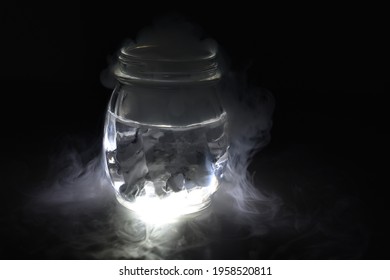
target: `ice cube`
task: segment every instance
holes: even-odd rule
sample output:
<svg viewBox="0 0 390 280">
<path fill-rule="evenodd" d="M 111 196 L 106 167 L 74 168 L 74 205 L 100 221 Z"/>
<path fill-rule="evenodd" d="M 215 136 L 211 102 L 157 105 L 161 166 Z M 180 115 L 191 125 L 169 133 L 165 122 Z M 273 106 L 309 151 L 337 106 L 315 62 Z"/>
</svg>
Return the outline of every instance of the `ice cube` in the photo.
<svg viewBox="0 0 390 280">
<path fill-rule="evenodd" d="M 205 187 L 209 186 L 212 180 L 212 176 L 214 176 L 210 173 L 206 174 L 202 173 L 203 174 L 197 174 L 197 177 L 195 179 L 195 183 L 199 186 Z"/>
<path fill-rule="evenodd" d="M 141 196 L 143 196 L 145 193 L 144 187 L 145 183 L 145 179 L 141 179 L 136 182 L 137 183 L 132 184 L 128 184 L 126 183 L 119 188 L 119 191 L 121 195 L 130 201 L 133 201 L 136 197 Z"/>
<path fill-rule="evenodd" d="M 167 180 L 167 187 L 168 191 L 170 189 L 175 192 L 179 192 L 179 191 L 183 190 L 185 181 L 184 176 L 182 173 L 178 173 L 173 175 Z"/>
<path fill-rule="evenodd" d="M 120 126 L 118 122 L 117 127 L 117 143 L 116 158 L 119 164 L 120 168 L 118 171 L 122 174 L 123 178 L 127 185 L 131 185 L 143 177 L 147 174 L 148 170 L 143 149 L 142 137 L 139 137 L 138 132 L 138 128 L 133 128 L 126 126 Z"/>
<path fill-rule="evenodd" d="M 190 190 L 196 187 L 196 183 L 193 181 L 189 179 L 187 180 L 186 178 L 185 183 L 185 188 L 186 190 Z"/>
</svg>

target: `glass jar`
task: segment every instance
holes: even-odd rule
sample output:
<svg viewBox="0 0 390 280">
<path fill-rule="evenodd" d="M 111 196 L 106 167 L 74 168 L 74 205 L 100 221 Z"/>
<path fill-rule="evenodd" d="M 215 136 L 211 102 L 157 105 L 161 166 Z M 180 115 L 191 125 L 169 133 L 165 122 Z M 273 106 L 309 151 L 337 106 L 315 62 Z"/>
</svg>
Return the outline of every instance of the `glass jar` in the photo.
<svg viewBox="0 0 390 280">
<path fill-rule="evenodd" d="M 106 171 L 115 190 L 118 201 L 126 207 L 137 212 L 178 216 L 200 211 L 209 205 L 212 194 L 216 191 L 227 161 L 228 140 L 227 135 L 227 116 L 219 100 L 217 83 L 221 77 L 216 58 L 216 48 L 174 48 L 164 45 L 130 45 L 122 48 L 119 54 L 118 62 L 113 71 L 118 82 L 112 94 L 108 107 L 105 125 L 103 146 Z"/>
</svg>

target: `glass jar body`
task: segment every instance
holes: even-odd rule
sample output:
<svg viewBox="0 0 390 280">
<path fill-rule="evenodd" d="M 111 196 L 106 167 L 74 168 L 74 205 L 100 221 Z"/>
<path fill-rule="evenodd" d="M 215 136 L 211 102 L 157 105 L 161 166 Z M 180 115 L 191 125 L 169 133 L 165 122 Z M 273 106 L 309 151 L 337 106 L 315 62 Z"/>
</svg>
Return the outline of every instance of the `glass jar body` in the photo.
<svg viewBox="0 0 390 280">
<path fill-rule="evenodd" d="M 227 116 L 219 101 L 216 83 L 211 83 L 175 84 L 177 83 L 151 84 L 135 83 L 131 84 L 119 83 L 113 92 L 108 107 L 105 125 L 103 146 L 106 171 L 115 190 L 119 202 L 130 209 L 139 212 L 163 212 L 169 215 L 181 215 L 200 211 L 209 205 L 212 194 L 216 191 L 227 160 L 228 139 L 226 131 L 227 121 Z"/>
</svg>

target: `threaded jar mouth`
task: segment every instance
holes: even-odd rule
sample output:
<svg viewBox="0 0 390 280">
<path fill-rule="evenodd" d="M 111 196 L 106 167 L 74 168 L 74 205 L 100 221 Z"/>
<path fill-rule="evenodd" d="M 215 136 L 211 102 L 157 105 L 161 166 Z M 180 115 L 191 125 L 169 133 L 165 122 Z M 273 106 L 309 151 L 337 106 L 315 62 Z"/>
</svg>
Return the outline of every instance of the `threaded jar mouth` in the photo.
<svg viewBox="0 0 390 280">
<path fill-rule="evenodd" d="M 168 45 L 142 45 L 134 46 L 122 47 L 119 54 L 118 62 L 114 69 L 114 74 L 119 81 L 125 83 L 187 83 L 210 82 L 218 80 L 221 75 L 218 66 L 216 48 L 193 49 L 183 48 L 173 48 Z"/>
</svg>

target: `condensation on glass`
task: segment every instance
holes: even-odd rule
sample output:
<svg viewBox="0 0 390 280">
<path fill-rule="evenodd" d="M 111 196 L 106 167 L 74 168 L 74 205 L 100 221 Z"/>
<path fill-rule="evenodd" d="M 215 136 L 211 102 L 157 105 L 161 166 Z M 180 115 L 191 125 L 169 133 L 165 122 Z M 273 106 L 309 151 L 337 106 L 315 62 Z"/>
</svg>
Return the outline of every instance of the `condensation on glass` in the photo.
<svg viewBox="0 0 390 280">
<path fill-rule="evenodd" d="M 107 173 L 114 188 L 119 202 L 131 210 L 142 212 L 164 213 L 181 215 L 200 211 L 209 205 L 213 194 L 217 189 L 227 161 L 228 138 L 226 133 L 227 116 L 220 102 L 217 85 L 220 78 L 215 47 L 193 48 L 173 48 L 168 45 L 133 45 L 123 47 L 119 53 L 118 62 L 114 70 L 117 83 L 108 106 L 104 134 L 104 158 Z"/>
</svg>

